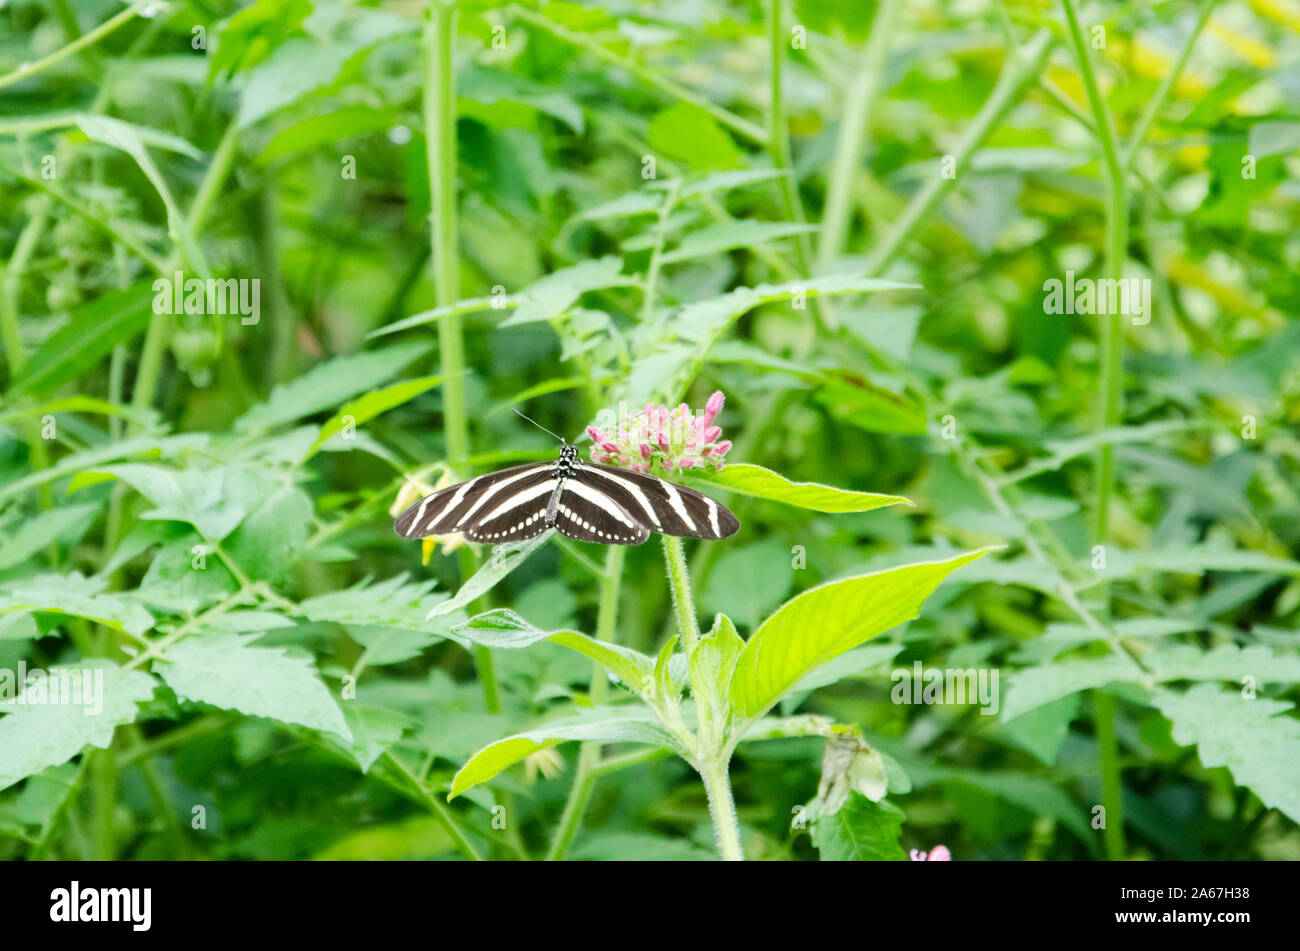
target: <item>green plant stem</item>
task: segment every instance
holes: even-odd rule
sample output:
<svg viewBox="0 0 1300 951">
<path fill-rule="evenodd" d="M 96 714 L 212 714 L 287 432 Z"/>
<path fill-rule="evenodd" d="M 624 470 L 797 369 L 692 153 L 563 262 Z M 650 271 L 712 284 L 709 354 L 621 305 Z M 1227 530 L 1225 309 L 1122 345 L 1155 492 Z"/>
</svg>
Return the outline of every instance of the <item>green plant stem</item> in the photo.
<svg viewBox="0 0 1300 951">
<path fill-rule="evenodd" d="M 1165 74 L 1151 99 L 1130 132 L 1122 160 L 1122 166 L 1126 169 L 1132 168 L 1136 154 L 1144 142 L 1155 117 L 1163 107 L 1190 58 L 1191 53 L 1197 39 L 1208 21 L 1216 0 L 1202 0 L 1194 26 L 1172 69 Z"/>
<path fill-rule="evenodd" d="M 547 855 L 547 861 L 561 860 L 567 852 L 581 823 L 597 778 L 596 768 L 601 765 L 599 742 L 585 741 L 581 747 L 574 779 L 560 822 Z M 601 583 L 596 632 L 597 641 L 614 642 L 616 616 L 626 551 L 623 546 L 608 546 Z M 594 705 L 601 705 L 607 697 L 608 676 L 603 666 L 594 661 L 589 690 L 589 697 Z"/>
<path fill-rule="evenodd" d="M 719 122 L 757 144 L 767 146 L 768 135 L 761 127 L 737 115 L 644 66 L 624 57 L 580 34 L 576 33 L 540 14 L 521 6 L 513 5 L 509 9 L 512 15 L 546 31 L 556 38 L 586 51 L 607 63 L 622 69 L 641 81 L 662 91 L 673 97 L 702 109 Z"/>
<path fill-rule="evenodd" d="M 716 831 L 720 856 L 727 861 L 743 861 L 744 857 L 740 838 L 738 820 L 728 774 L 728 759 L 717 755 L 700 763 L 700 773 L 707 793 L 710 811 Z"/>
<path fill-rule="evenodd" d="M 684 554 L 681 539 L 674 536 L 662 535 L 662 540 L 672 598 L 678 622 L 682 646 L 685 653 L 689 657 L 699 640 L 699 630 L 689 578 L 689 572 Z"/>
<path fill-rule="evenodd" d="M 787 43 L 783 20 L 783 0 L 768 0 L 767 20 L 769 44 L 770 97 L 768 121 L 767 149 L 775 168 L 785 172 L 779 180 L 787 218 L 799 224 L 807 223 L 798 191 L 798 185 L 793 164 L 784 94 L 784 66 Z M 808 234 L 795 235 L 795 255 L 801 277 L 812 277 L 812 252 Z M 812 301 L 811 312 L 819 328 L 826 329 L 826 320 L 823 302 L 815 297 Z"/>
<path fill-rule="evenodd" d="M 1102 804 L 1105 810 L 1105 821 L 1104 838 L 1107 857 L 1112 860 L 1122 860 L 1126 853 L 1122 807 L 1122 781 L 1117 738 L 1115 734 L 1115 698 L 1102 690 L 1092 690 L 1096 736 L 1098 744 L 1102 791 Z"/>
<path fill-rule="evenodd" d="M 847 94 L 829 178 L 818 248 L 818 265 L 820 273 L 827 274 L 836 256 L 842 252 L 848 231 L 854 174 L 862 160 L 865 142 L 880 85 L 884 62 L 902 4 L 901 0 L 881 0 L 872 23 L 870 36 L 864 46 Z"/>
<path fill-rule="evenodd" d="M 35 61 L 23 64 L 13 71 L 0 76 L 0 89 L 28 78 L 74 54 L 80 50 L 101 40 L 137 16 L 149 4 L 149 0 L 141 0 L 107 20 L 99 26 L 60 48 Z"/>
<path fill-rule="evenodd" d="M 407 784 L 417 795 L 448 834 L 456 848 L 469 859 L 479 861 L 482 857 L 460 829 L 445 804 L 425 787 L 396 756 L 389 752 L 384 752 L 384 761 L 390 765 L 403 777 L 407 780 Z M 396 788 L 400 788 L 402 784 L 398 783 Z"/>
<path fill-rule="evenodd" d="M 1100 91 L 1073 0 L 1062 0 L 1068 35 L 1093 115 L 1107 177 L 1105 271 L 1107 279 L 1118 280 L 1123 276 L 1128 234 L 1127 172 L 1120 155 L 1113 120 Z M 1115 727 L 1115 700 L 1099 691 L 1093 692 L 1106 824 L 1105 836 L 1107 856 L 1113 860 L 1124 859 L 1126 851 L 1123 828 L 1122 781 Z M 1101 404 L 1096 423 L 1098 431 L 1118 425 L 1123 416 L 1122 389 L 1124 329 L 1122 316 L 1102 317 L 1100 340 L 1100 380 Z M 1105 546 L 1110 543 L 1110 504 L 1115 492 L 1115 454 L 1113 442 L 1100 445 L 1095 466 L 1097 500 L 1093 523 L 1095 544 Z M 1110 596 L 1109 585 L 1104 581 L 1100 587 L 1102 617 L 1109 618 Z"/>
<path fill-rule="evenodd" d="M 1053 46 L 1051 29 L 1043 28 L 1017 50 L 1008 52 L 1008 59 L 993 91 L 974 118 L 968 123 L 952 153 L 958 177 L 966 171 L 970 160 L 1001 121 L 1019 100 L 1027 86 L 1034 81 L 1044 67 Z M 948 179 L 936 174 L 918 191 L 869 257 L 866 270 L 868 276 L 879 276 L 905 248 L 956 184 L 956 178 Z"/>
<path fill-rule="evenodd" d="M 425 67 L 423 105 L 426 134 L 426 155 L 431 194 L 432 276 L 437 307 L 451 307 L 459 298 L 459 275 L 458 220 L 456 200 L 457 149 L 456 130 L 456 99 L 453 51 L 456 11 L 454 2 L 431 0 L 424 38 Z M 469 430 L 464 388 L 465 354 L 461 314 L 453 308 L 438 322 L 446 459 L 456 472 L 464 467 L 469 453 Z M 491 652 L 484 646 L 474 647 L 475 664 L 488 712 L 500 712 L 501 700 Z M 472 549 L 464 547 L 457 556 L 463 581 L 470 579 L 479 565 Z"/>
<path fill-rule="evenodd" d="M 227 128 L 201 182 L 184 223 L 191 244 L 197 247 L 197 237 L 232 166 L 238 138 L 238 131 L 233 121 Z M 132 396 L 132 406 L 143 409 L 153 405 L 161 374 L 162 360 L 173 319 L 166 315 L 154 314 L 150 321 L 142 348 Z M 178 258 L 179 251 L 175 249 L 163 272 L 166 277 Z"/>
</svg>

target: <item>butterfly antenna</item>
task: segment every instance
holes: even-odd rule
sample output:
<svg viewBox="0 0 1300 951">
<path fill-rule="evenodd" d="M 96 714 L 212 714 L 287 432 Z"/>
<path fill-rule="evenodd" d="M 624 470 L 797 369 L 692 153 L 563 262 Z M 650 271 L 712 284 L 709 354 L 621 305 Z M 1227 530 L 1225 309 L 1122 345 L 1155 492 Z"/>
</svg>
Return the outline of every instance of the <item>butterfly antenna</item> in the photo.
<svg viewBox="0 0 1300 951">
<path fill-rule="evenodd" d="M 533 425 L 562 442 L 562 444 L 567 444 L 567 440 L 544 427 L 518 410 L 512 407 L 513 411 L 522 418 L 533 424 Z"/>
</svg>

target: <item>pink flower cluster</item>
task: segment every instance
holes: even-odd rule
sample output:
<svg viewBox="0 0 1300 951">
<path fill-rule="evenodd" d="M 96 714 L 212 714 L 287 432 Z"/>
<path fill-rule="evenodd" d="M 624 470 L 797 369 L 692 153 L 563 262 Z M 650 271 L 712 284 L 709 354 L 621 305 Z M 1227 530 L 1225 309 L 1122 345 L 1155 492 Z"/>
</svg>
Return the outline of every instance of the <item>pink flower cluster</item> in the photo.
<svg viewBox="0 0 1300 951">
<path fill-rule="evenodd" d="M 703 415 L 695 416 L 685 402 L 673 409 L 650 402 L 641 413 L 620 421 L 618 434 L 609 435 L 595 426 L 588 426 L 587 432 L 594 444 L 590 454 L 592 461 L 648 473 L 662 474 L 691 470 L 719 470 L 725 465 L 725 456 L 732 446 L 730 441 L 721 439 L 721 429 L 713 423 L 725 404 L 723 392 L 717 391 L 709 398 Z"/>
<path fill-rule="evenodd" d="M 934 847 L 929 853 L 923 852 L 913 849 L 909 852 L 911 861 L 951 861 L 951 855 L 949 850 L 946 846 L 939 844 Z"/>
</svg>

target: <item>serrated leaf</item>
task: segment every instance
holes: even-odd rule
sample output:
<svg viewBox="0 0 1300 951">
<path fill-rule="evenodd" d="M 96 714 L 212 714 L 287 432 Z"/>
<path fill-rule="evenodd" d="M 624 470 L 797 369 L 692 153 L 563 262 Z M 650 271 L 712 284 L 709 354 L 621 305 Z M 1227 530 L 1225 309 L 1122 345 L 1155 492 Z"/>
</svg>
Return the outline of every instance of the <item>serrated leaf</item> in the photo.
<svg viewBox="0 0 1300 951">
<path fill-rule="evenodd" d="M 732 681 L 731 694 L 735 710 L 743 718 L 759 717 L 807 673 L 867 640 L 917 616 L 924 601 L 950 573 L 988 553 L 986 548 L 943 561 L 915 564 L 825 584 L 795 597 L 763 622 L 746 645 Z"/>
<path fill-rule="evenodd" d="M 70 674 L 80 680 L 89 671 L 96 680 L 102 675 L 102 693 L 98 701 L 87 703 L 55 703 L 0 705 L 0 710 L 8 713 L 0 718 L 0 791 L 43 769 L 64 763 L 87 746 L 107 749 L 117 727 L 135 721 L 139 704 L 152 698 L 156 685 L 152 677 L 140 671 L 129 671 L 102 661 L 88 660 Z M 102 704 L 97 714 L 90 712 Z M 46 673 L 53 676 L 57 668 Z"/>
<path fill-rule="evenodd" d="M 255 635 L 220 634 L 188 638 L 170 647 L 163 658 L 155 662 L 154 668 L 180 698 L 335 734 L 350 742 L 352 735 L 337 704 L 318 676 L 310 659 L 286 654 L 284 649 L 254 646 Z"/>
<path fill-rule="evenodd" d="M 381 414 L 403 404 L 437 386 L 441 381 L 441 376 L 430 376 L 398 383 L 366 394 L 360 398 L 343 406 L 336 415 L 326 422 L 305 456 L 304 461 L 314 455 L 319 448 L 331 438 L 344 430 L 348 425 L 359 426 Z"/>
<path fill-rule="evenodd" d="M 836 813 L 816 818 L 811 825 L 812 840 L 823 861 L 903 860 L 905 855 L 899 843 L 904 812 L 886 801 L 874 802 L 854 791 Z"/>
<path fill-rule="evenodd" d="M 1300 823 L 1300 721 L 1287 713 L 1294 708 L 1291 703 L 1260 698 L 1244 699 L 1239 691 L 1224 690 L 1213 684 L 1201 684 L 1183 693 L 1162 689 L 1155 690 L 1152 703 L 1173 723 L 1173 740 L 1183 746 L 1196 744 L 1201 762 L 1207 767 L 1228 767 L 1237 784 L 1251 789 L 1266 806 L 1277 809 Z"/>
<path fill-rule="evenodd" d="M 10 583 L 0 590 L 0 614 L 16 611 L 29 611 L 61 614 L 89 619 L 113 628 L 140 636 L 153 627 L 154 618 L 137 600 L 126 594 L 101 592 L 105 581 L 88 579 L 75 572 L 69 575 L 43 574 Z"/>
<path fill-rule="evenodd" d="M 446 600 L 446 595 L 433 592 L 434 584 L 430 581 L 418 582 L 410 581 L 402 574 L 378 583 L 362 582 L 352 587 L 322 594 L 299 602 L 298 613 L 312 621 L 327 621 L 348 625 L 388 627 L 437 635 L 464 644 L 464 640 L 452 633 L 451 627 L 464 618 L 453 610 L 435 622 L 428 619 L 430 611 Z"/>
<path fill-rule="evenodd" d="M 322 411 L 384 383 L 431 349 L 430 342 L 411 341 L 378 350 L 337 357 L 310 369 L 291 382 L 275 386 L 266 402 L 253 407 L 234 423 L 235 430 L 242 432 L 259 432 Z"/>
<path fill-rule="evenodd" d="M 343 715 L 352 735 L 352 740 L 349 749 L 363 773 L 367 773 L 376 760 L 401 739 L 405 731 L 414 725 L 414 721 L 404 714 L 386 708 L 352 702 L 343 704 Z"/>
<path fill-rule="evenodd" d="M 98 469 L 129 484 L 154 505 L 153 509 L 142 514 L 141 518 L 180 521 L 192 524 L 205 539 L 215 542 L 225 539 L 266 496 L 277 480 L 276 476 L 265 468 L 245 466 L 221 466 L 210 469 L 173 469 L 167 466 L 129 463 Z"/>
</svg>

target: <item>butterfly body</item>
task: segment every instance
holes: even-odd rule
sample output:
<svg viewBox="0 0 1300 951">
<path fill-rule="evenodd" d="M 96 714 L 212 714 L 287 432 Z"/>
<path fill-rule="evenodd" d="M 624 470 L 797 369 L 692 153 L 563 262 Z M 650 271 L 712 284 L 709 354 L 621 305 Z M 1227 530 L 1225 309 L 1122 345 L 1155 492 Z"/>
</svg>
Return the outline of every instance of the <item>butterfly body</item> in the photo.
<svg viewBox="0 0 1300 951">
<path fill-rule="evenodd" d="M 576 448 L 565 443 L 556 462 L 519 465 L 444 488 L 408 508 L 395 522 L 395 530 L 404 537 L 415 538 L 460 532 L 473 542 L 496 543 L 524 541 L 552 527 L 577 540 L 607 544 L 640 545 L 654 532 L 685 537 L 718 539 L 730 536 L 740 527 L 737 519 L 728 509 L 697 491 L 642 473 L 580 460 Z"/>
</svg>

